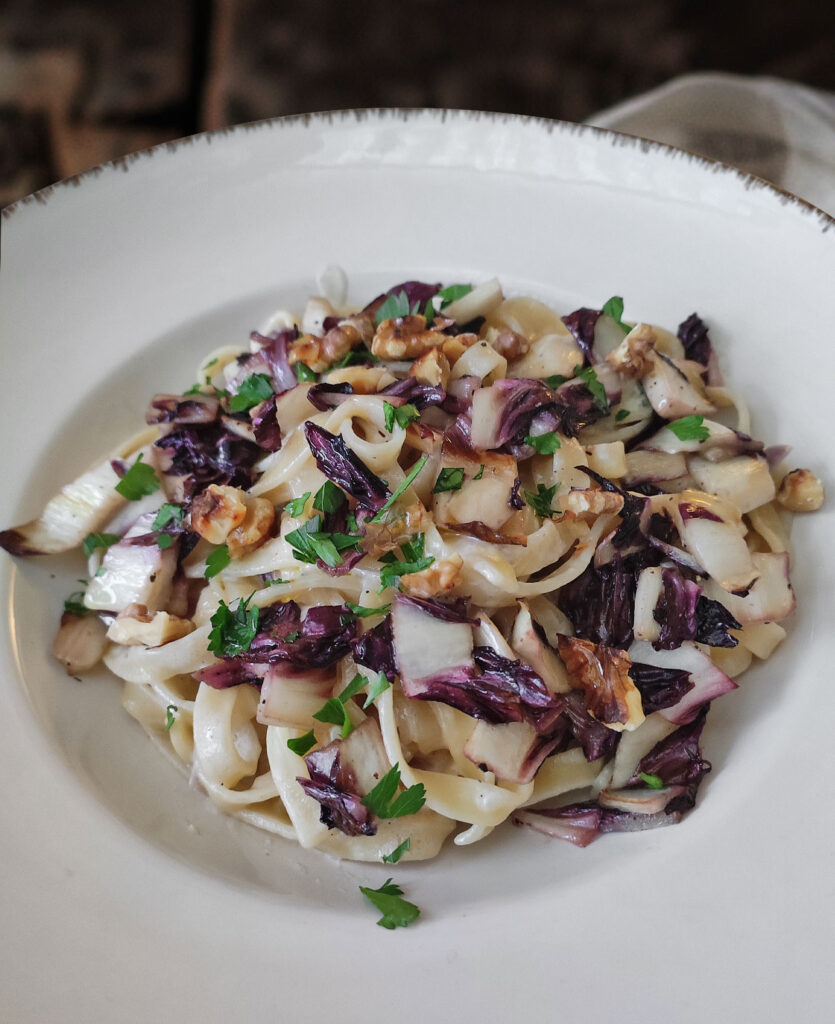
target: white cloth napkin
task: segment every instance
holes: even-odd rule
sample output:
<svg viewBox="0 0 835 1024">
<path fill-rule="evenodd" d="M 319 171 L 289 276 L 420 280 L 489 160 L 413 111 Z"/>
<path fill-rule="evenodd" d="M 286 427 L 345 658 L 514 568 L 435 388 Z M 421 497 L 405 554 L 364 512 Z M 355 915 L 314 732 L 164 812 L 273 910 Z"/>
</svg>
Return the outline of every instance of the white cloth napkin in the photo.
<svg viewBox="0 0 835 1024">
<path fill-rule="evenodd" d="M 721 73 L 699 73 L 676 78 L 656 89 L 626 101 L 593 116 L 588 123 L 671 144 L 728 163 L 770 181 L 835 215 L 835 95 L 777 79 L 745 77 Z"/>
</svg>

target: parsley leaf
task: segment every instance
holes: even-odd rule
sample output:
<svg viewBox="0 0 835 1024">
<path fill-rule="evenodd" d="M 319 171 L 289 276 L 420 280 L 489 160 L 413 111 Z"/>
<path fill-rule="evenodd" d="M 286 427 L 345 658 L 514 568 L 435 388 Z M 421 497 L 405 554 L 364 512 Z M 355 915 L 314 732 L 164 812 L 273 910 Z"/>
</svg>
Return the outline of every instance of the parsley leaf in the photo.
<svg viewBox="0 0 835 1024">
<path fill-rule="evenodd" d="M 630 410 L 621 408 L 617 413 L 615 417 L 615 421 L 619 422 L 629 417 L 631 414 Z"/>
<path fill-rule="evenodd" d="M 389 587 L 396 585 L 401 576 L 421 571 L 431 565 L 434 561 L 433 556 L 424 556 L 424 534 L 419 534 L 412 541 L 402 542 L 401 549 L 402 560 L 398 561 L 392 551 L 379 559 L 384 564 L 380 574 L 381 582 L 381 591 Z"/>
<path fill-rule="evenodd" d="M 582 381 L 591 393 L 594 399 L 596 406 L 604 413 L 608 411 L 609 407 L 609 402 L 604 387 L 599 380 L 593 367 L 588 367 L 581 371 L 579 367 L 575 367 L 575 374 L 576 378 Z"/>
<path fill-rule="evenodd" d="M 433 325 L 435 313 L 434 306 L 431 298 L 426 301 L 423 313 L 426 321 L 426 326 L 429 327 Z"/>
<path fill-rule="evenodd" d="M 349 601 L 345 601 L 344 603 L 354 616 L 362 618 L 368 617 L 380 614 L 381 615 L 387 614 L 391 607 L 390 603 L 384 605 L 380 607 L 368 607 L 353 603 Z"/>
<path fill-rule="evenodd" d="M 402 898 L 403 890 L 389 879 L 377 889 L 360 886 L 360 890 L 363 894 L 375 907 L 383 915 L 376 924 L 390 930 L 400 927 L 406 927 L 418 918 L 420 911 L 416 905 Z"/>
<path fill-rule="evenodd" d="M 425 786 L 421 783 L 411 786 L 395 797 L 401 779 L 399 764 L 395 764 L 368 794 L 362 798 L 362 803 L 378 817 L 388 819 L 414 814 L 422 808 L 425 802 Z"/>
<path fill-rule="evenodd" d="M 89 557 L 98 548 L 108 548 L 120 540 L 119 535 L 108 533 L 90 533 L 83 539 L 83 549 L 85 556 Z"/>
<path fill-rule="evenodd" d="M 231 558 L 227 545 L 220 545 L 209 554 L 206 560 L 206 567 L 204 573 L 205 578 L 208 579 L 217 575 L 230 564 Z"/>
<path fill-rule="evenodd" d="M 464 476 L 464 468 L 445 468 L 440 471 L 433 489 L 432 493 L 439 493 L 458 490 L 462 487 Z"/>
<path fill-rule="evenodd" d="M 613 296 L 602 306 L 602 313 L 613 318 L 621 329 L 628 333 L 631 331 L 631 327 L 622 321 L 624 305 L 623 298 L 619 296 Z"/>
<path fill-rule="evenodd" d="M 319 721 L 336 725 L 341 727 L 341 737 L 345 738 L 352 732 L 354 727 L 348 714 L 344 702 L 339 698 L 332 697 L 327 699 L 323 706 L 318 712 L 314 713 L 312 717 Z"/>
<path fill-rule="evenodd" d="M 442 300 L 441 310 L 454 301 L 470 293 L 473 289 L 472 284 L 454 284 L 441 289 L 438 293 Z"/>
<path fill-rule="evenodd" d="M 411 485 L 422 469 L 428 460 L 428 456 L 424 454 L 412 468 L 404 479 L 391 496 L 369 522 L 378 522 L 382 520 L 385 513 L 393 504 Z"/>
<path fill-rule="evenodd" d="M 420 414 L 416 407 L 411 403 L 407 403 L 401 406 L 397 407 L 388 402 L 384 402 L 384 409 L 385 427 L 388 432 L 392 432 L 395 422 L 404 429 L 411 423 L 420 419 Z"/>
<path fill-rule="evenodd" d="M 656 790 L 663 789 L 665 785 L 662 779 L 657 774 L 639 773 L 639 778 L 649 787 Z"/>
<path fill-rule="evenodd" d="M 560 440 L 556 432 L 547 432 L 539 435 L 529 435 L 525 437 L 525 443 L 533 447 L 537 453 L 546 455 L 555 453 L 561 446 Z"/>
<path fill-rule="evenodd" d="M 385 863 L 397 863 L 400 859 L 403 853 L 408 851 L 410 848 L 410 837 L 408 837 L 390 853 L 382 856 L 381 860 Z"/>
<path fill-rule="evenodd" d="M 366 701 L 363 705 L 363 710 L 367 710 L 377 699 L 383 693 L 389 688 L 390 684 L 385 674 L 380 671 L 376 680 L 370 684 Z"/>
<path fill-rule="evenodd" d="M 303 514 L 307 500 L 310 498 L 311 492 L 306 492 L 301 496 L 293 499 L 285 506 L 289 515 L 295 518 Z"/>
<path fill-rule="evenodd" d="M 159 549 L 164 550 L 170 548 L 173 544 L 175 540 L 175 536 L 169 533 L 159 533 L 157 537 L 157 545 Z"/>
<path fill-rule="evenodd" d="M 196 394 L 202 394 L 202 386 L 198 383 L 196 383 L 187 390 L 183 391 L 183 396 L 186 396 Z"/>
<path fill-rule="evenodd" d="M 258 630 L 259 612 L 258 607 L 248 608 L 249 603 L 254 595 L 246 599 L 241 599 L 233 612 L 222 600 L 211 619 L 212 630 L 209 635 L 208 650 L 219 657 L 231 657 L 249 650 Z"/>
<path fill-rule="evenodd" d="M 702 441 L 707 440 L 710 436 L 710 432 L 708 428 L 703 425 L 705 417 L 697 415 L 691 415 L 676 420 L 667 424 L 668 429 L 672 431 L 678 439 L 684 441 L 691 440 Z"/>
<path fill-rule="evenodd" d="M 85 606 L 83 602 L 85 594 L 84 590 L 78 590 L 69 595 L 64 604 L 64 608 L 65 612 L 78 617 L 83 617 L 90 614 L 90 610 Z"/>
<path fill-rule="evenodd" d="M 322 487 L 317 491 L 313 499 L 313 508 L 325 514 L 333 513 L 339 510 L 346 501 L 346 497 L 340 488 L 329 480 L 326 480 Z"/>
<path fill-rule="evenodd" d="M 481 464 L 479 471 L 472 479 L 474 480 L 478 480 L 482 479 L 485 468 L 485 464 Z"/>
<path fill-rule="evenodd" d="M 179 526 L 184 517 L 184 509 L 179 505 L 168 503 L 164 503 L 159 510 L 152 525 L 153 530 L 160 530 L 172 523 Z"/>
<path fill-rule="evenodd" d="M 553 518 L 556 513 L 551 506 L 552 501 L 560 485 L 556 484 L 548 488 L 539 482 L 536 493 L 525 491 L 524 496 L 525 500 L 538 516 L 545 518 Z"/>
<path fill-rule="evenodd" d="M 317 380 L 317 374 L 308 365 L 303 362 L 296 362 L 294 368 L 295 376 L 299 382 L 313 382 Z"/>
<path fill-rule="evenodd" d="M 338 696 L 338 700 L 344 703 L 353 696 L 365 687 L 367 683 L 366 677 L 357 672 Z"/>
<path fill-rule="evenodd" d="M 229 409 L 233 412 L 246 411 L 271 397 L 274 393 L 271 379 L 265 374 L 257 373 L 249 376 L 241 383 L 236 394 L 229 398 Z"/>
<path fill-rule="evenodd" d="M 382 323 L 386 320 L 408 316 L 411 311 L 408 297 L 405 291 L 401 290 L 397 295 L 389 295 L 378 309 L 375 316 L 377 325 Z"/>
<path fill-rule="evenodd" d="M 555 390 L 558 388 L 568 380 L 568 378 L 560 374 L 545 377 L 545 382 L 550 389 Z"/>
<path fill-rule="evenodd" d="M 349 351 L 341 358 L 336 362 L 332 364 L 332 369 L 339 369 L 358 364 L 377 364 L 380 360 L 367 349 L 363 345 Z"/>
<path fill-rule="evenodd" d="M 176 713 L 179 709 L 176 705 L 170 704 L 166 708 L 165 730 L 170 731 L 176 719 Z"/>
<path fill-rule="evenodd" d="M 143 462 L 143 453 L 140 452 L 135 462 L 127 471 L 122 478 L 115 486 L 115 490 L 128 500 L 135 501 L 158 490 L 159 482 L 153 467 Z"/>
<path fill-rule="evenodd" d="M 287 739 L 287 747 L 293 752 L 300 756 L 304 756 L 316 743 L 316 739 L 313 730 L 311 730 L 299 737 Z"/>
</svg>

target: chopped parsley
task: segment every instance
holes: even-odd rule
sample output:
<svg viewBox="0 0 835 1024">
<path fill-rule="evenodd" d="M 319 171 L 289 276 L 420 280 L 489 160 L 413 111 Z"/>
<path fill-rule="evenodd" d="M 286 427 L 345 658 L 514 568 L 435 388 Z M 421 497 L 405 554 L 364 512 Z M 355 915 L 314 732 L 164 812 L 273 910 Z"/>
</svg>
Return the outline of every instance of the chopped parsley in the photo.
<svg viewBox="0 0 835 1024">
<path fill-rule="evenodd" d="M 561 374 L 557 374 L 545 378 L 545 382 L 550 389 L 555 390 L 557 389 L 569 379 Z"/>
<path fill-rule="evenodd" d="M 300 527 L 286 535 L 286 540 L 294 550 L 294 556 L 297 560 L 314 564 L 318 558 L 331 568 L 341 565 L 343 560 L 339 552 L 351 548 L 359 550 L 361 543 L 361 537 L 348 534 L 321 531 L 321 518 L 318 514 Z"/>
<path fill-rule="evenodd" d="M 159 510 L 152 525 L 153 530 L 160 530 L 171 524 L 180 525 L 184 517 L 184 509 L 179 505 L 168 503 L 164 503 Z"/>
<path fill-rule="evenodd" d="M 631 414 L 630 410 L 626 409 L 620 409 L 617 413 L 615 417 L 616 421 L 619 422 L 629 417 Z"/>
<path fill-rule="evenodd" d="M 472 284 L 454 284 L 441 289 L 438 293 L 442 301 L 441 306 L 442 311 L 448 305 L 460 298 L 470 293 L 473 289 Z"/>
<path fill-rule="evenodd" d="M 143 453 L 140 452 L 135 462 L 127 471 L 122 478 L 115 486 L 115 490 L 129 501 L 139 501 L 143 496 L 151 494 L 159 489 L 159 481 L 153 467 L 143 461 Z"/>
<path fill-rule="evenodd" d="M 119 535 L 108 533 L 90 533 L 83 539 L 83 549 L 85 556 L 90 557 L 95 550 L 99 548 L 107 549 L 120 540 Z"/>
<path fill-rule="evenodd" d="M 537 486 L 537 492 L 524 491 L 524 499 L 537 515 L 543 518 L 553 518 L 556 513 L 551 504 L 556 493 L 560 485 L 556 484 L 548 488 L 540 482 Z"/>
<path fill-rule="evenodd" d="M 370 617 L 378 614 L 383 615 L 389 612 L 391 606 L 390 602 L 380 607 L 368 607 L 353 603 L 349 601 L 344 601 L 345 605 L 349 609 L 353 616 L 361 618 Z"/>
<path fill-rule="evenodd" d="M 206 567 L 204 573 L 205 578 L 208 579 L 217 575 L 230 564 L 231 558 L 226 544 L 219 546 L 212 551 L 206 559 Z"/>
<path fill-rule="evenodd" d="M 85 594 L 84 590 L 77 590 L 69 595 L 69 596 L 64 602 L 64 608 L 65 612 L 78 617 L 83 617 L 89 614 L 90 610 L 83 603 Z"/>
<path fill-rule="evenodd" d="M 338 696 L 337 700 L 344 704 L 367 686 L 370 687 L 362 710 L 367 710 L 374 702 L 390 685 L 384 673 L 379 673 L 375 680 L 369 681 L 364 675 L 357 673 Z"/>
<path fill-rule="evenodd" d="M 307 491 L 301 496 L 293 499 L 287 503 L 286 508 L 289 515 L 295 518 L 301 516 L 304 512 L 306 503 L 311 496 L 311 492 Z"/>
<path fill-rule="evenodd" d="M 338 700 L 344 703 L 366 686 L 367 682 L 366 678 L 358 672 L 341 692 L 338 696 Z"/>
<path fill-rule="evenodd" d="M 271 379 L 265 374 L 257 373 L 249 376 L 241 383 L 236 394 L 231 396 L 229 400 L 229 409 L 233 412 L 247 411 L 257 405 L 271 397 L 274 393 Z"/>
<path fill-rule="evenodd" d="M 257 633 L 259 618 L 259 609 L 248 607 L 253 595 L 246 599 L 241 599 L 234 611 L 221 600 L 218 608 L 211 619 L 212 630 L 209 635 L 208 650 L 219 657 L 233 657 L 248 650 Z"/>
<path fill-rule="evenodd" d="M 382 862 L 394 864 L 399 861 L 404 852 L 407 852 L 410 848 L 410 837 L 408 837 L 390 853 L 382 856 Z"/>
<path fill-rule="evenodd" d="M 464 476 L 464 468 L 444 468 L 440 472 L 433 488 L 433 493 L 439 493 L 458 490 L 462 487 Z"/>
<path fill-rule="evenodd" d="M 395 797 L 401 782 L 399 764 L 395 764 L 368 794 L 363 797 L 361 802 L 379 818 L 388 819 L 414 814 L 422 808 L 425 802 L 425 786 L 421 783 L 411 786 Z"/>
<path fill-rule="evenodd" d="M 428 456 L 424 454 L 417 462 L 408 473 L 406 477 L 377 513 L 369 522 L 377 522 L 382 521 L 384 514 L 394 503 L 411 485 L 422 469 L 428 460 Z"/>
<path fill-rule="evenodd" d="M 579 366 L 575 368 L 575 377 L 583 382 L 592 395 L 595 403 L 599 410 L 604 413 L 608 412 L 609 406 L 609 402 L 604 387 L 599 380 L 593 367 L 588 367 L 582 370 Z"/>
<path fill-rule="evenodd" d="M 301 736 L 287 740 L 287 746 L 291 751 L 300 756 L 304 756 L 316 743 L 316 739 L 313 730 L 311 730 Z"/>
<path fill-rule="evenodd" d="M 406 292 L 402 290 L 396 295 L 389 295 L 378 309 L 375 315 L 376 322 L 378 325 L 389 319 L 395 319 L 416 314 L 419 310 L 419 304 L 415 303 L 414 307 L 410 306 L 409 300 Z"/>
<path fill-rule="evenodd" d="M 333 724 L 339 726 L 341 730 L 341 737 L 345 738 L 352 732 L 354 727 L 348 714 L 344 702 L 339 698 L 332 697 L 327 699 L 323 706 L 318 712 L 314 713 L 312 717 L 321 722 Z"/>
<path fill-rule="evenodd" d="M 363 705 L 363 710 L 367 710 L 377 699 L 383 693 L 391 686 L 384 672 L 379 672 L 376 680 L 369 684 L 368 694 L 366 700 Z"/>
<path fill-rule="evenodd" d="M 482 463 L 478 472 L 472 479 L 474 480 L 478 480 L 482 479 L 483 475 L 484 475 L 485 465 Z"/>
<path fill-rule="evenodd" d="M 388 432 L 392 432 L 395 423 L 404 429 L 411 423 L 420 419 L 420 414 L 416 407 L 410 403 L 397 407 L 388 402 L 384 402 L 384 407 L 385 427 Z"/>
<path fill-rule="evenodd" d="M 175 536 L 169 533 L 160 533 L 157 537 L 157 545 L 159 549 L 164 550 L 170 548 L 173 544 L 175 540 Z"/>
<path fill-rule="evenodd" d="M 347 352 L 347 353 L 332 365 L 331 369 L 338 369 L 347 367 L 353 365 L 370 363 L 375 364 L 379 362 L 378 357 L 374 356 L 367 348 L 361 346 Z"/>
<path fill-rule="evenodd" d="M 196 383 L 187 390 L 183 392 L 183 396 L 187 396 L 197 394 L 203 394 L 202 389 L 203 385 Z"/>
<path fill-rule="evenodd" d="M 687 441 L 690 440 L 702 441 L 707 440 L 710 436 L 710 432 L 708 428 L 704 426 L 704 417 L 697 415 L 690 415 L 671 422 L 667 424 L 667 428 L 672 431 L 679 440 Z"/>
<path fill-rule="evenodd" d="M 613 296 L 602 306 L 602 313 L 614 319 L 620 328 L 629 334 L 631 328 L 629 325 L 624 323 L 622 319 L 624 306 L 623 298 L 619 296 Z"/>
<path fill-rule="evenodd" d="M 435 311 L 431 297 L 425 304 L 423 314 L 425 318 L 427 327 L 431 326 L 434 322 Z"/>
<path fill-rule="evenodd" d="M 525 437 L 525 443 L 533 447 L 537 453 L 546 455 L 553 454 L 561 447 L 561 443 L 557 433 L 552 431 L 536 435 L 529 435 Z"/>
<path fill-rule="evenodd" d="M 176 713 L 179 709 L 176 705 L 170 704 L 166 708 L 165 730 L 170 731 L 176 719 Z"/>
<path fill-rule="evenodd" d="M 380 559 L 384 564 L 380 572 L 381 584 L 381 591 L 397 584 L 401 576 L 407 575 L 421 571 L 429 567 L 434 561 L 433 556 L 424 556 L 424 548 L 425 540 L 423 534 L 418 534 L 410 541 L 401 543 L 400 548 L 402 560 L 398 561 L 392 552 Z"/>
<path fill-rule="evenodd" d="M 662 779 L 656 774 L 650 774 L 643 772 L 639 773 L 639 778 L 649 787 L 653 789 L 658 790 L 665 788 L 665 785 Z"/>
<path fill-rule="evenodd" d="M 315 494 L 313 500 L 313 508 L 325 514 L 333 513 L 339 510 L 346 501 L 345 495 L 340 488 L 329 480 L 326 480 L 322 487 Z"/>
<path fill-rule="evenodd" d="M 360 886 L 360 890 L 363 894 L 383 916 L 376 922 L 379 926 L 392 930 L 398 927 L 406 927 L 418 918 L 420 911 L 416 905 L 402 898 L 403 890 L 389 878 L 386 882 L 377 889 Z"/>
<path fill-rule="evenodd" d="M 308 365 L 303 362 L 296 362 L 294 368 L 295 376 L 299 382 L 315 382 L 317 379 L 317 374 Z"/>
<path fill-rule="evenodd" d="M 262 578 L 264 583 L 267 587 L 287 584 L 291 581 L 283 579 L 279 577 L 272 577 L 264 576 Z"/>
</svg>

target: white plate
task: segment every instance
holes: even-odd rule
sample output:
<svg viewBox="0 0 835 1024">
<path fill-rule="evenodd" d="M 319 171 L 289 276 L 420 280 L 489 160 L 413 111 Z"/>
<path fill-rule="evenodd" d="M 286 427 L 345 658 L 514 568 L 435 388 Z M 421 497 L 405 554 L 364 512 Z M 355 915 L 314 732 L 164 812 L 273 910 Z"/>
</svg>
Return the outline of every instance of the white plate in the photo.
<svg viewBox="0 0 835 1024">
<path fill-rule="evenodd" d="M 382 865 L 337 865 L 215 814 L 120 709 L 118 684 L 100 675 L 76 683 L 56 669 L 46 652 L 78 562 L 3 559 L 2 709 L 0 835 L 3 1004 L 8 1021 L 116 1021 L 504 1020 L 531 1015 L 598 1021 L 700 1021 L 824 1019 L 832 935 L 831 698 L 831 507 L 795 525 L 800 612 L 787 643 L 713 708 L 705 744 L 715 766 L 695 813 L 671 830 L 603 839 L 585 851 L 507 828 L 472 849 L 451 849 L 439 861 L 391 871 L 424 912 L 417 926 L 391 933 L 378 928 L 356 885 L 384 881 Z M 273 306 L 301 301 L 328 262 L 347 267 L 357 301 L 401 279 L 478 280 L 498 273 L 507 289 L 542 296 L 566 311 L 623 294 L 628 315 L 674 326 L 695 309 L 707 320 L 729 378 L 745 390 L 764 440 L 794 444 L 798 460 L 822 473 L 832 427 L 831 287 L 835 268 L 835 230 L 824 214 L 737 172 L 669 149 L 592 129 L 510 117 L 449 112 L 349 114 L 275 121 L 186 140 L 83 175 L 7 210 L 3 219 L 1 523 L 31 518 L 51 492 L 140 422 L 149 393 L 189 385 L 198 356 L 223 339 L 241 339 Z"/>
</svg>

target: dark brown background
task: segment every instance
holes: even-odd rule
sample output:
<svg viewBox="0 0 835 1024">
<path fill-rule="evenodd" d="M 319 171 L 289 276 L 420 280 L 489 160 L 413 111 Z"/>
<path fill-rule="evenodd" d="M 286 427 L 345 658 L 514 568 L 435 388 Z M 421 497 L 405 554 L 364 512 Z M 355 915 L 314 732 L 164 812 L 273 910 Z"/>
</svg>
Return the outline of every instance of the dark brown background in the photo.
<svg viewBox="0 0 835 1024">
<path fill-rule="evenodd" d="M 578 120 L 688 70 L 718 70 L 783 77 L 835 90 L 835 15 L 830 0 L 731 2 L 724 0 L 486 0 L 480 2 L 304 0 L 137 0 L 133 3 L 4 0 L 0 4 L 0 206 L 55 180 L 133 150 L 205 129 L 276 115 L 359 106 L 442 106 L 509 111 Z"/>
</svg>

